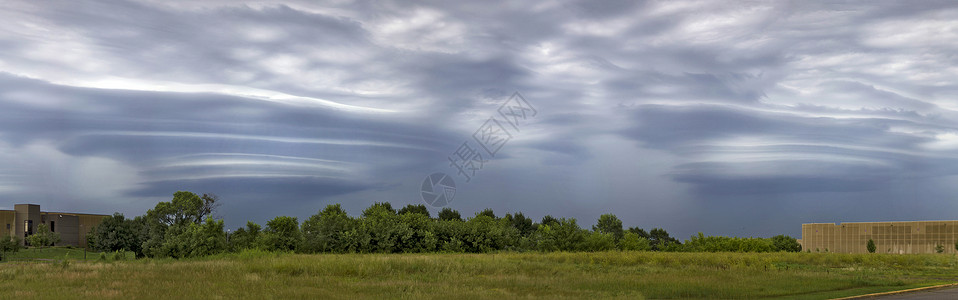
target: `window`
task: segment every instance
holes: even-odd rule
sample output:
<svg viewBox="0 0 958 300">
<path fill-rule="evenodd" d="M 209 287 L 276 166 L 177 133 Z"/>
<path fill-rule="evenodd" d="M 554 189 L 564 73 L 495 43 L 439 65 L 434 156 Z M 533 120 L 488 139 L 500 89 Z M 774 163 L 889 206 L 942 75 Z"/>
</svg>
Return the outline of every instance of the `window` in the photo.
<svg viewBox="0 0 958 300">
<path fill-rule="evenodd" d="M 50 230 L 51 232 L 55 232 L 55 223 L 56 222 L 52 221 L 50 223 Z"/>
<path fill-rule="evenodd" d="M 12 225 L 8 223 L 7 225 L 6 223 L 6 230 L 10 230 L 11 226 Z"/>
</svg>

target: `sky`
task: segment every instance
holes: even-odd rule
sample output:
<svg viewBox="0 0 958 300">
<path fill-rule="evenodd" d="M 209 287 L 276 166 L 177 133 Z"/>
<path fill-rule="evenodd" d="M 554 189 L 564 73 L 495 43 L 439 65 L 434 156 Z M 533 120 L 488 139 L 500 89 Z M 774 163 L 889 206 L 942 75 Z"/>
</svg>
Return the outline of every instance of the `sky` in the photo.
<svg viewBox="0 0 958 300">
<path fill-rule="evenodd" d="M 956 219 L 958 204 L 958 6 L 954 1 L 351 1 L 49 1 L 0 2 L 0 209 L 11 209 L 14 203 L 36 203 L 45 210 L 140 215 L 180 190 L 219 195 L 222 205 L 217 213 L 233 228 L 285 215 L 306 219 L 329 204 L 339 203 L 354 216 L 375 202 L 389 201 L 395 207 L 423 203 L 422 186 L 428 175 L 441 172 L 456 183 L 450 207 L 469 217 L 488 207 L 500 215 L 519 211 L 537 220 L 546 215 L 575 218 L 588 229 L 602 213 L 615 213 L 627 227 L 664 228 L 682 240 L 693 234 L 766 237 L 784 233 L 799 238 L 801 223 Z M 467 160 L 473 169 L 457 170 Z M 485 151 L 482 141 L 497 146 Z"/>
</svg>

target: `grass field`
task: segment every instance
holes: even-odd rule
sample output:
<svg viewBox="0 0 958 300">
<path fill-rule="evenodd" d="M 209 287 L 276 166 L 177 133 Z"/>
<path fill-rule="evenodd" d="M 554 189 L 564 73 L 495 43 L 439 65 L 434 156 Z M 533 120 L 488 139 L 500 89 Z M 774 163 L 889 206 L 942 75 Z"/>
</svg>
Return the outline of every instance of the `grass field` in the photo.
<svg viewBox="0 0 958 300">
<path fill-rule="evenodd" d="M 79 261 L 55 262 L 0 262 L 0 291 L 17 298 L 80 298 L 277 299 L 433 298 L 437 299 L 590 298 L 750 298 L 821 299 L 947 283 L 958 282 L 958 258 L 947 255 L 924 255 L 777 253 L 668 253 L 646 252 L 450 254 L 328 254 L 312 255 L 268 253 L 254 251 L 192 260 L 147 259 L 110 262 Z"/>
</svg>

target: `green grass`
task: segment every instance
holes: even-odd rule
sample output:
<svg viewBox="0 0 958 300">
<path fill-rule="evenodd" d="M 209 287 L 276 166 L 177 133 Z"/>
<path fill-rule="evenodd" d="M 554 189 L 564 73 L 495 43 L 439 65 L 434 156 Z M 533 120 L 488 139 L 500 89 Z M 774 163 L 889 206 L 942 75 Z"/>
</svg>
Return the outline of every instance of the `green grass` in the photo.
<svg viewBox="0 0 958 300">
<path fill-rule="evenodd" d="M 65 259 L 72 260 L 99 260 L 101 253 L 95 252 L 85 251 L 81 248 L 55 247 L 47 247 L 45 248 L 35 248 L 23 249 L 14 253 L 7 253 L 3 256 L 4 262 L 9 261 L 20 262 L 29 260 L 40 261 L 60 261 Z M 133 252 L 126 252 L 121 254 L 124 259 L 131 260 L 135 258 Z M 102 253 L 112 260 L 115 253 Z"/>
<path fill-rule="evenodd" d="M 113 262 L 34 263 L 19 262 L 0 264 L 0 291 L 18 298 L 59 298 L 288 299 L 380 299 L 384 298 L 483 299 L 537 298 L 542 299 L 614 298 L 629 299 L 654 298 L 689 298 L 693 299 L 744 298 L 822 299 L 956 282 L 958 278 L 958 258 L 947 255 L 829 254 L 802 253 L 665 253 L 643 252 L 449 254 L 280 254 L 253 251 L 192 260 L 151 259 Z"/>
</svg>

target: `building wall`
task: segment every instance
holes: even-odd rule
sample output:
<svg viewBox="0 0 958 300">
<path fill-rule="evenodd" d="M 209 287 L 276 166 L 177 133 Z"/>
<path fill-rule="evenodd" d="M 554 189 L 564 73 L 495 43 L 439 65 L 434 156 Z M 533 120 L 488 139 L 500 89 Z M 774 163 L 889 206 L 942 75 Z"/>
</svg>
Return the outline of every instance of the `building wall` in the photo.
<svg viewBox="0 0 958 300">
<path fill-rule="evenodd" d="M 43 224 L 45 224 L 55 232 L 60 234 L 61 241 L 56 245 L 60 246 L 71 245 L 77 246 L 80 245 L 79 226 L 79 218 L 75 215 L 59 213 L 42 213 Z M 81 238 L 85 241 L 85 238 Z"/>
<path fill-rule="evenodd" d="M 16 212 L 11 210 L 4 210 L 0 212 L 0 237 L 10 236 L 14 236 L 16 231 L 15 225 L 16 221 Z"/>
<path fill-rule="evenodd" d="M 803 251 L 821 252 L 858 253 L 867 253 L 867 243 L 870 238 L 876 245 L 876 253 L 936 253 L 935 246 L 940 245 L 944 247 L 944 253 L 958 253 L 955 248 L 955 243 L 958 238 L 958 221 L 915 221 L 913 222 L 870 222 L 834 224 L 826 223 L 802 224 L 802 241 Z"/>
<path fill-rule="evenodd" d="M 24 237 L 24 220 L 33 220 L 32 230 L 35 232 L 40 224 L 45 224 L 55 232 L 60 233 L 61 241 L 57 245 L 69 245 L 82 247 L 86 247 L 86 236 L 89 231 L 101 222 L 107 215 L 53 212 L 40 212 L 40 205 L 22 204 L 16 204 L 14 210 L 0 210 L 0 236 L 5 235 L 19 236 L 22 240 Z M 10 224 L 11 230 L 6 230 L 6 224 Z"/>
</svg>

